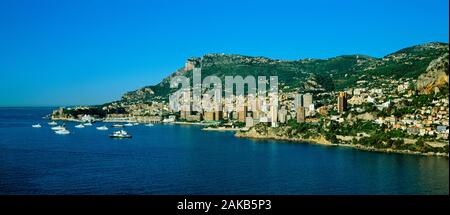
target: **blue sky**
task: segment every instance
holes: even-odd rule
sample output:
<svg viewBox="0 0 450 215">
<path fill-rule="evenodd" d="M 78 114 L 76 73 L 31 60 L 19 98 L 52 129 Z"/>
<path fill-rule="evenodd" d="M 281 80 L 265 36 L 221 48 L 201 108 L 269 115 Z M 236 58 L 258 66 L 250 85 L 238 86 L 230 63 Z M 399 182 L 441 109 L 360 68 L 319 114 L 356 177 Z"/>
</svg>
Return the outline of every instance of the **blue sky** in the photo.
<svg viewBox="0 0 450 215">
<path fill-rule="evenodd" d="M 344 54 L 364 54 L 380 57 L 405 47 L 433 41 L 448 42 L 449 26 L 448 0 L 430 0 L 416 1 L 412 0 L 342 1 L 321 0 L 315 1 L 207 1 L 131 1 L 70 1 L 46 0 L 34 1 L 0 1 L 0 106 L 30 106 L 98 104 L 118 99 L 124 92 L 157 83 L 164 77 L 184 65 L 185 59 L 210 53 L 229 53 L 285 59 L 326 58 Z"/>
</svg>

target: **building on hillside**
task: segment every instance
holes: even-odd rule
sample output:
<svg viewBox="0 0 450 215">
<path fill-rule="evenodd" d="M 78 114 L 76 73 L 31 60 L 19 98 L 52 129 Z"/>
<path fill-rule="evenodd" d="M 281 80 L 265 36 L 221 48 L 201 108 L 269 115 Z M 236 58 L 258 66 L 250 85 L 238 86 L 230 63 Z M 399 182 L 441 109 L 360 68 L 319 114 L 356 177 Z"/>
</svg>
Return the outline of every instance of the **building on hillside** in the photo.
<svg viewBox="0 0 450 215">
<path fill-rule="evenodd" d="M 342 113 L 346 111 L 347 109 L 347 93 L 345 92 L 340 92 L 337 99 L 337 111 L 340 113 Z"/>
<path fill-rule="evenodd" d="M 297 114 L 296 112 L 297 117 L 297 121 L 298 123 L 302 123 L 305 122 L 305 108 L 303 107 L 297 107 Z"/>
</svg>

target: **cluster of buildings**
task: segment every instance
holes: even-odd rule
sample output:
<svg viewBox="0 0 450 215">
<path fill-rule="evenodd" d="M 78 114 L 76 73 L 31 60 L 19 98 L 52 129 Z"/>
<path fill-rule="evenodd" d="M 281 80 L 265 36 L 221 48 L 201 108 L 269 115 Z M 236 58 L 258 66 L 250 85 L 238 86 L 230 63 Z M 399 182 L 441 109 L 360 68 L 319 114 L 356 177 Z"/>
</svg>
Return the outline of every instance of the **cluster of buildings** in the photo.
<svg viewBox="0 0 450 215">
<path fill-rule="evenodd" d="M 349 88 L 340 92 L 305 93 L 287 92 L 278 94 L 275 104 L 271 99 L 271 95 L 263 99 L 254 98 L 251 103 L 249 97 L 235 97 L 231 100 L 225 99 L 223 103 L 212 103 L 210 109 L 198 111 L 193 107 L 200 102 L 192 102 L 182 107 L 178 114 L 168 103 L 153 102 L 149 104 L 131 104 L 113 103 L 103 107 L 103 111 L 107 113 L 105 119 L 110 121 L 119 120 L 131 120 L 141 122 L 163 122 L 188 121 L 197 122 L 201 121 L 208 122 L 215 122 L 226 121 L 234 123 L 239 123 L 243 126 L 249 128 L 259 123 L 265 123 L 270 126 L 275 127 L 286 123 L 292 119 L 299 123 L 317 123 L 320 117 L 325 120 L 345 123 L 353 117 L 375 123 L 391 129 L 398 129 L 410 135 L 427 136 L 447 140 L 449 132 L 449 98 L 442 98 L 436 99 L 420 108 L 401 115 L 381 114 L 374 114 L 373 106 L 378 113 L 391 113 L 397 109 L 407 108 L 417 96 L 414 86 L 415 80 L 408 78 L 396 80 L 390 78 L 365 76 L 363 80 L 357 81 L 353 88 Z M 78 118 L 85 121 L 93 121 L 90 115 L 79 115 Z M 65 116 L 61 109 L 56 111 L 56 115 Z M 80 110 L 89 109 L 88 107 L 77 107 L 76 110 Z M 236 101 L 246 101 L 243 103 L 239 103 Z M 235 105 L 230 108 L 229 104 Z M 373 107 L 369 111 L 368 107 Z"/>
<path fill-rule="evenodd" d="M 376 116 L 369 117 L 371 121 L 380 125 L 385 125 L 389 130 L 398 129 L 410 135 L 417 136 L 424 136 L 433 137 L 440 139 L 448 140 L 449 128 L 449 107 L 448 105 L 449 101 L 447 97 L 436 99 L 429 103 L 422 106 L 418 109 L 411 106 L 414 102 L 414 98 L 418 96 L 414 88 L 416 81 L 410 78 L 403 78 L 398 80 L 380 77 L 372 77 L 372 81 L 358 81 L 355 89 L 348 89 L 345 94 L 352 97 L 346 101 L 351 105 L 349 111 L 360 114 L 366 112 L 364 105 L 369 104 L 374 106 L 381 112 L 389 110 L 392 111 L 404 109 L 409 109 L 410 111 L 401 115 L 393 115 L 376 117 Z M 341 103 L 345 106 L 344 102 L 340 102 L 341 93 L 338 98 L 338 111 Z"/>
<path fill-rule="evenodd" d="M 307 122 L 318 122 L 320 117 L 329 120 L 344 123 L 352 117 L 383 125 L 389 129 L 398 129 L 410 135 L 434 137 L 438 139 L 448 139 L 449 114 L 448 97 L 435 100 L 418 110 L 414 108 L 412 113 L 400 115 L 377 116 L 372 109 L 366 107 L 374 107 L 377 113 L 391 113 L 396 109 L 407 108 L 417 94 L 414 88 L 415 79 L 405 78 L 397 80 L 390 78 L 372 76 L 374 77 L 364 77 L 364 80 L 357 81 L 355 87 L 338 92 L 318 93 L 314 95 L 310 93 L 300 94 L 294 92 L 280 94 L 277 105 L 259 104 L 255 106 L 249 105 L 240 105 L 236 111 L 227 109 L 226 105 L 219 105 L 217 111 L 207 111 L 197 112 L 187 109 L 181 111 L 180 119 L 188 121 L 219 121 L 226 120 L 244 123 L 246 127 L 251 127 L 259 123 L 265 123 L 273 127 L 284 124 L 293 119 L 300 123 Z M 329 97 L 329 100 L 324 100 L 320 97 Z M 330 114 L 331 109 L 336 112 Z"/>
</svg>

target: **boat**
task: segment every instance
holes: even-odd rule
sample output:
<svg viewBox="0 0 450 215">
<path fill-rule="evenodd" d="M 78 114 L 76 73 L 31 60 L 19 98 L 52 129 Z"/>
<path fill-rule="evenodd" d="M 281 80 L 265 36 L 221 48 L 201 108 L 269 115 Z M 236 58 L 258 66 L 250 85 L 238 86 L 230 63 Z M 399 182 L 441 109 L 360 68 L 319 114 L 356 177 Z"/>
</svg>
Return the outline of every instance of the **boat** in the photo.
<svg viewBox="0 0 450 215">
<path fill-rule="evenodd" d="M 58 124 L 54 121 L 50 122 L 47 124 L 52 126 L 54 125 L 56 125 Z"/>
<path fill-rule="evenodd" d="M 89 122 L 82 124 L 85 126 L 92 126 L 93 124 Z"/>
<path fill-rule="evenodd" d="M 54 126 L 56 127 L 52 127 L 51 129 L 56 131 L 61 130 L 65 130 L 65 127 L 63 126 Z"/>
<path fill-rule="evenodd" d="M 126 123 L 128 124 L 124 124 L 124 126 L 130 127 L 134 125 L 131 123 Z"/>
<path fill-rule="evenodd" d="M 70 131 L 69 131 L 64 128 L 65 129 L 57 130 L 55 132 L 56 134 L 65 135 L 70 134 Z"/>
<path fill-rule="evenodd" d="M 144 126 L 151 127 L 155 125 L 151 123 L 150 123 L 149 123 Z"/>
<path fill-rule="evenodd" d="M 100 126 L 100 127 L 95 128 L 98 130 L 108 130 L 108 127 L 104 126 Z"/>
<path fill-rule="evenodd" d="M 112 138 L 131 138 L 133 137 L 126 132 L 127 131 L 121 130 L 120 131 L 116 131 L 112 134 L 109 136 Z"/>
<path fill-rule="evenodd" d="M 136 122 L 137 123 L 133 123 L 134 126 L 136 126 L 140 124 Z"/>
<path fill-rule="evenodd" d="M 121 124 L 114 124 L 111 126 L 116 127 L 123 127 L 123 125 Z"/>
<path fill-rule="evenodd" d="M 31 126 L 34 128 L 39 128 L 43 127 L 39 124 L 35 124 Z"/>
<path fill-rule="evenodd" d="M 84 128 L 86 127 L 82 124 L 78 124 L 80 125 L 76 125 L 75 128 Z"/>
</svg>

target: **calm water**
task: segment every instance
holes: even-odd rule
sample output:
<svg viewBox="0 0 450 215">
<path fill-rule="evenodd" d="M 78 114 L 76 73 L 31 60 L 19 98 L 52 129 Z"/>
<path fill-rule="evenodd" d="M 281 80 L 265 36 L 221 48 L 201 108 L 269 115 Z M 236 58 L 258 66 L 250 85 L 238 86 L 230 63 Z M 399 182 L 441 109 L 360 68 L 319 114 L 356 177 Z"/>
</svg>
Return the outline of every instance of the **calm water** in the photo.
<svg viewBox="0 0 450 215">
<path fill-rule="evenodd" d="M 283 143 L 272 141 L 256 141 L 235 138 L 231 132 L 202 132 L 198 126 L 158 125 L 152 127 L 138 126 L 125 128 L 133 135 L 133 139 L 118 140 L 107 137 L 113 131 L 97 131 L 94 126 L 76 130 L 74 123 L 68 123 L 67 128 L 73 132 L 68 136 L 55 135 L 42 117 L 51 112 L 50 108 L 0 108 L 0 194 L 449 194 L 449 166 L 448 159 L 444 158 L 365 152 L 351 149 L 302 144 Z M 39 122 L 44 126 L 39 129 L 32 128 L 31 125 Z"/>
</svg>

